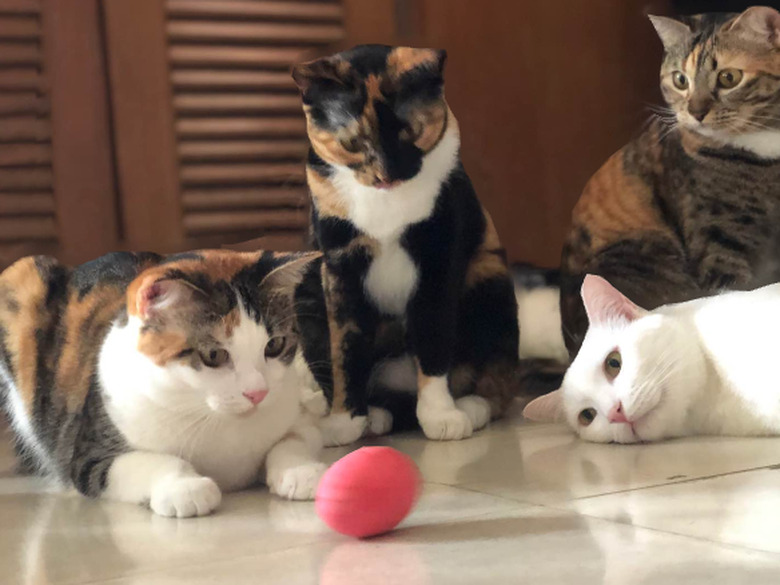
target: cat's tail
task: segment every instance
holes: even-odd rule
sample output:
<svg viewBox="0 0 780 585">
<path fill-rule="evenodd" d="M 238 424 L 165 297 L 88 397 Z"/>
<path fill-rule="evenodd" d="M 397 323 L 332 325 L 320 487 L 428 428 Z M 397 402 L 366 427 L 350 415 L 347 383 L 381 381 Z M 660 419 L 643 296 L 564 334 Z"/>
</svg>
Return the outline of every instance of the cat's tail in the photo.
<svg viewBox="0 0 780 585">
<path fill-rule="evenodd" d="M 520 332 L 519 357 L 523 359 L 547 359 L 564 363 L 568 363 L 569 357 L 562 333 L 560 305 L 560 271 L 555 269 L 545 269 L 526 264 L 514 264 L 512 270 L 518 307 L 518 317 Z"/>
</svg>

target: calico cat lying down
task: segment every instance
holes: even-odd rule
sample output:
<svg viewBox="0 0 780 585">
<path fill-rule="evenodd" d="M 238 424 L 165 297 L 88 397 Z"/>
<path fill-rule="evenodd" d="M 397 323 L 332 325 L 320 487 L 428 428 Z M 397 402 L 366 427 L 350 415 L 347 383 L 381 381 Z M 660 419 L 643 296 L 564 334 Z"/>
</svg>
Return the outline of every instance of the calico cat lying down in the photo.
<svg viewBox="0 0 780 585">
<path fill-rule="evenodd" d="M 581 349 L 566 375 L 561 389 L 537 399 L 527 405 L 523 415 L 532 420 L 551 421 L 563 418 L 583 439 L 596 442 L 631 443 L 694 435 L 780 435 L 780 390 L 775 367 L 777 356 L 775 338 L 780 325 L 780 283 L 747 292 L 733 292 L 658 308 L 649 312 L 637 306 L 601 277 L 587 275 L 582 288 L 582 297 L 590 324 Z"/>
<path fill-rule="evenodd" d="M 295 319 L 292 309 L 294 297 L 305 283 L 313 256 L 207 251 L 164 258 L 153 254 L 114 253 L 71 270 L 46 257 L 24 258 L 0 274 L 0 393 L 16 433 L 20 455 L 27 465 L 86 495 L 149 505 L 158 515 L 183 517 L 207 514 L 219 506 L 222 490 L 237 490 L 258 481 L 265 461 L 265 480 L 273 493 L 292 499 L 310 499 L 326 466 L 314 459 L 322 439 L 312 423 L 301 412 L 301 379 L 293 365 L 298 358 L 298 330 L 312 325 Z"/>
<path fill-rule="evenodd" d="M 388 327 L 402 326 L 413 388 L 418 392 L 416 415 L 427 437 L 439 440 L 463 439 L 502 413 L 519 389 L 517 304 L 503 251 L 490 216 L 481 205 L 459 158 L 460 138 L 457 122 L 444 97 L 443 78 L 445 51 L 368 45 L 294 67 L 293 77 L 301 90 L 311 146 L 306 173 L 312 200 L 313 233 L 324 256 L 323 279 L 330 324 L 333 388 L 332 412 L 324 425 L 326 444 L 348 444 L 361 436 L 368 423 L 369 384 L 376 348 Z"/>
</svg>

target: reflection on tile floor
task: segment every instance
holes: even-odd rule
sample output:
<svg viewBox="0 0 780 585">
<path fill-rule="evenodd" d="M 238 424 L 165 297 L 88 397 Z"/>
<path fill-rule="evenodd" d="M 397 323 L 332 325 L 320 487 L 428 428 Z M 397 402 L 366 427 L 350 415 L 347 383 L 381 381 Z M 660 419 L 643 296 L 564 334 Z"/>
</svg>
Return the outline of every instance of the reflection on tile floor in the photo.
<svg viewBox="0 0 780 585">
<path fill-rule="evenodd" d="M 200 584 L 383 584 L 424 585 L 440 583 L 662 584 L 780 583 L 780 468 L 780 439 L 697 439 L 642 446 L 606 446 L 581 443 L 560 426 L 528 424 L 511 418 L 468 440 L 456 443 L 432 443 L 412 434 L 375 441 L 396 447 L 412 456 L 421 468 L 427 485 L 417 509 L 394 534 L 362 542 L 332 533 L 315 516 L 312 503 L 282 502 L 259 489 L 229 496 L 214 517 L 180 521 L 160 518 L 133 506 L 88 500 L 72 494 L 55 493 L 39 480 L 14 475 L 7 442 L 0 454 L 0 584 L 53 584 L 113 583 L 117 585 Z M 326 456 L 333 461 L 348 450 L 330 450 Z"/>
</svg>

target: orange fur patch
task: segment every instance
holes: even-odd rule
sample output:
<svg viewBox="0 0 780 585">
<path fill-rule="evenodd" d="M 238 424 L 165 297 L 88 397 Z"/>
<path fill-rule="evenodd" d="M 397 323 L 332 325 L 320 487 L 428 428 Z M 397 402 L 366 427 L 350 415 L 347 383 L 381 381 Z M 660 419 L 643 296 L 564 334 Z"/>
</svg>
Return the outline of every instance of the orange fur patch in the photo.
<svg viewBox="0 0 780 585">
<path fill-rule="evenodd" d="M 425 66 L 438 66 L 439 56 L 439 52 L 433 49 L 429 49 L 405 47 L 398 47 L 391 52 L 388 56 L 387 63 L 387 68 L 391 76 L 397 79 L 407 72 L 418 67 Z"/>
</svg>

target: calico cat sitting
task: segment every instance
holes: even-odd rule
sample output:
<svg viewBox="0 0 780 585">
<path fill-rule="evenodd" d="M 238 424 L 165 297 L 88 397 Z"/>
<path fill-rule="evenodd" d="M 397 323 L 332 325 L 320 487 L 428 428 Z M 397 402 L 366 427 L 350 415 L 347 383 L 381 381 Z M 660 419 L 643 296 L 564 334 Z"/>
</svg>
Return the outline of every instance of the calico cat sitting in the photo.
<svg viewBox="0 0 780 585">
<path fill-rule="evenodd" d="M 18 449 L 26 464 L 88 496 L 149 505 L 158 515 L 184 517 L 208 514 L 220 504 L 222 490 L 241 489 L 257 481 L 266 462 L 266 480 L 271 492 L 290 499 L 311 499 L 325 466 L 314 458 L 321 440 L 314 424 L 301 414 L 301 387 L 293 363 L 298 355 L 298 324 L 292 313 L 293 299 L 306 276 L 307 267 L 320 256 L 207 251 L 164 258 L 153 254 L 114 253 L 70 270 L 47 256 L 22 259 L 0 274 L 0 393 L 18 439 Z"/>
<path fill-rule="evenodd" d="M 444 51 L 368 45 L 294 67 L 293 76 L 302 93 L 311 148 L 307 166 L 307 178 L 312 200 L 312 224 L 317 246 L 324 253 L 323 280 L 330 324 L 333 385 L 332 413 L 323 425 L 326 444 L 347 444 L 360 437 L 367 425 L 369 379 L 375 361 L 373 357 L 386 332 L 399 324 L 404 327 L 404 345 L 416 372 L 417 418 L 427 437 L 438 440 L 463 439 L 503 412 L 515 392 L 518 363 L 518 322 L 513 286 L 492 220 L 479 202 L 459 158 L 460 139 L 457 121 L 445 100 L 443 86 Z"/>
<path fill-rule="evenodd" d="M 567 373 L 561 389 L 530 402 L 524 412 L 525 417 L 539 421 L 565 420 L 583 439 L 596 442 L 632 443 L 695 435 L 726 435 L 747 436 L 780 434 L 780 386 L 777 382 L 775 337 L 780 327 L 780 283 L 747 292 L 731 292 L 647 311 L 640 308 L 602 278 L 590 275 L 583 281 L 582 296 L 590 323 L 582 348 Z"/>
<path fill-rule="evenodd" d="M 572 227 L 563 253 L 561 303 L 562 327 L 571 356 L 576 355 L 588 325 L 579 290 L 586 273 L 600 274 L 636 302 L 648 309 L 712 294 L 723 289 L 751 289 L 780 280 L 780 13 L 772 8 L 754 7 L 741 14 L 704 14 L 682 20 L 651 17 L 666 50 L 661 72 L 661 87 L 669 108 L 640 136 L 612 157 L 589 182 L 574 210 Z"/>
</svg>

